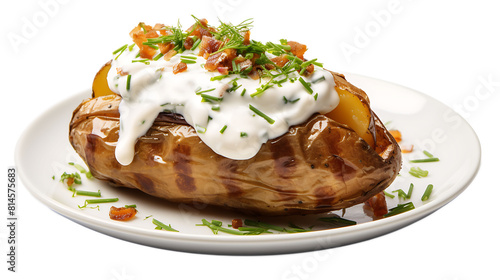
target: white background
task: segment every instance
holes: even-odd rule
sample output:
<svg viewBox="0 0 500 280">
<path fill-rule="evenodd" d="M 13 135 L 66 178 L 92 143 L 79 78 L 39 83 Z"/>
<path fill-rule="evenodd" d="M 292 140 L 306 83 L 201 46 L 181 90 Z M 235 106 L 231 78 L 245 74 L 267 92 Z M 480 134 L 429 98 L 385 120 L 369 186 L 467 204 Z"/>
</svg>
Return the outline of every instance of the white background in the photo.
<svg viewBox="0 0 500 280">
<path fill-rule="evenodd" d="M 430 95 L 458 111 L 474 128 L 482 143 L 482 166 L 476 178 L 466 191 L 446 206 L 424 219 L 395 232 L 356 244 L 315 252 L 269 256 L 217 256 L 177 252 L 138 245 L 101 234 L 78 225 L 55 213 L 39 202 L 20 185 L 18 196 L 18 273 L 7 272 L 7 229 L 3 221 L 0 227 L 0 279 L 117 279 L 214 279 L 218 278 L 257 279 L 500 279 L 499 264 L 500 239 L 498 161 L 498 108 L 500 97 L 500 8 L 496 1 L 421 1 L 400 0 L 340 1 L 260 1 L 227 0 L 191 1 L 124 1 L 27 0 L 3 2 L 0 11 L 0 44 L 3 57 L 0 70 L 2 136 L 0 210 L 0 217 L 7 217 L 6 197 L 7 167 L 14 164 L 14 149 L 19 136 L 29 123 L 54 104 L 90 87 L 93 77 L 100 66 L 110 58 L 110 52 L 123 45 L 129 30 L 139 22 L 175 24 L 178 18 L 187 26 L 191 24 L 191 13 L 216 25 L 218 18 L 236 23 L 248 18 L 254 18 L 253 38 L 262 41 L 286 38 L 308 44 L 307 57 L 318 57 L 327 68 L 339 72 L 351 72 L 394 82 Z M 482 80 L 490 81 L 487 88 Z"/>
</svg>

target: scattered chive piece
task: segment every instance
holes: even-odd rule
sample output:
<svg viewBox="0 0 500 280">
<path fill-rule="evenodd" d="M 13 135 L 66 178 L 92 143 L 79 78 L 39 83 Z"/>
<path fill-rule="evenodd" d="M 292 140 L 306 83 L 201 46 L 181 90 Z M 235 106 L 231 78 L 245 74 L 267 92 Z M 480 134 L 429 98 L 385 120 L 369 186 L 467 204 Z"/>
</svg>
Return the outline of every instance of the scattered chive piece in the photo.
<svg viewBox="0 0 500 280">
<path fill-rule="evenodd" d="M 137 207 L 136 204 L 131 204 L 133 205 L 126 205 L 123 207 L 128 208 L 136 208 Z"/>
<path fill-rule="evenodd" d="M 101 197 L 101 193 L 99 189 L 97 192 L 90 191 L 78 190 L 74 190 L 74 195 L 88 196 L 97 197 Z"/>
<path fill-rule="evenodd" d="M 136 44 L 134 43 L 128 47 L 128 51 L 129 49 L 130 53 Z"/>
<path fill-rule="evenodd" d="M 249 108 L 255 113 L 266 120 L 269 124 L 274 124 L 275 120 L 274 120 L 256 108 L 250 104 L 249 103 Z"/>
<path fill-rule="evenodd" d="M 419 167 L 412 167 L 409 172 L 409 174 L 413 176 L 418 178 L 427 177 L 428 175 L 428 171 L 424 170 L 423 170 Z"/>
<path fill-rule="evenodd" d="M 246 137 L 249 135 L 245 132 L 241 132 L 240 135 L 240 137 Z"/>
<path fill-rule="evenodd" d="M 250 226 L 257 227 L 265 229 L 271 229 L 277 231 L 284 232 L 287 230 L 283 227 L 277 226 L 270 224 L 262 222 L 246 219 L 245 218 L 244 223 L 245 225 Z"/>
<path fill-rule="evenodd" d="M 246 92 L 246 88 L 244 88 L 241 94 L 241 96 L 244 96 Z"/>
<path fill-rule="evenodd" d="M 431 162 L 435 162 L 439 161 L 439 158 L 432 157 L 430 158 L 420 159 L 410 160 L 411 163 L 418 163 Z"/>
<path fill-rule="evenodd" d="M 434 158 L 434 156 L 429 152 L 425 150 L 423 152 L 426 156 L 430 158 Z"/>
<path fill-rule="evenodd" d="M 172 228 L 171 225 L 167 225 L 153 218 L 152 223 L 156 225 L 162 229 L 166 229 L 164 230 L 175 232 L 179 232 L 179 231 Z"/>
<path fill-rule="evenodd" d="M 158 61 L 160 58 L 164 56 L 164 54 L 160 52 L 160 53 L 153 58 L 154 61 Z"/>
<path fill-rule="evenodd" d="M 311 82 L 314 84 L 315 84 L 322 81 L 326 80 L 325 76 L 323 76 Z"/>
<path fill-rule="evenodd" d="M 73 173 L 69 174 L 65 172 L 61 175 L 60 182 L 64 182 L 64 180 L 72 178 L 74 184 L 82 184 L 81 178 L 78 172 Z"/>
<path fill-rule="evenodd" d="M 314 100 L 317 101 L 318 94 L 317 92 L 314 96 Z"/>
<path fill-rule="evenodd" d="M 192 47 L 191 46 L 191 50 L 195 50 L 201 42 L 201 39 L 197 39 L 194 43 Z"/>
<path fill-rule="evenodd" d="M 224 126 L 220 131 L 220 132 L 222 135 L 227 128 L 227 125 L 224 125 Z"/>
<path fill-rule="evenodd" d="M 126 90 L 129 91 L 130 89 L 131 75 L 128 75 L 127 77 Z"/>
<path fill-rule="evenodd" d="M 198 90 L 194 92 L 198 95 L 200 95 L 202 93 L 213 91 L 217 88 L 213 88 L 205 90 L 201 90 L 201 88 Z"/>
<path fill-rule="evenodd" d="M 68 163 L 68 164 L 73 166 L 79 171 L 81 172 L 79 173 L 83 173 L 87 175 L 85 176 L 89 179 L 93 178 L 93 176 L 90 171 L 88 171 L 82 166 L 78 164 L 71 162 Z"/>
<path fill-rule="evenodd" d="M 357 222 L 339 217 L 332 216 L 334 217 L 322 217 L 317 220 L 319 220 L 325 222 L 330 223 L 337 227 L 341 227 L 355 225 L 357 224 Z"/>
<path fill-rule="evenodd" d="M 149 65 L 150 63 L 151 62 L 147 59 L 141 59 L 139 60 L 134 60 L 130 61 L 133 63 L 138 62 L 146 64 L 144 65 Z"/>
<path fill-rule="evenodd" d="M 415 209 L 414 204 L 411 202 L 410 202 L 403 204 L 399 204 L 395 207 L 390 209 L 388 213 L 384 215 L 384 217 L 388 217 L 403 213 L 413 209 Z"/>
<path fill-rule="evenodd" d="M 209 95 L 201 93 L 200 92 L 201 97 L 206 100 L 211 101 L 219 102 L 223 100 L 223 98 L 217 97 L 216 97 Z"/>
<path fill-rule="evenodd" d="M 83 206 L 77 206 L 81 209 L 86 208 L 88 204 L 94 204 L 107 203 L 116 202 L 120 199 L 116 198 L 110 198 L 106 199 L 89 199 L 85 200 L 85 202 Z"/>
<path fill-rule="evenodd" d="M 384 190 L 384 194 L 390 198 L 391 198 L 391 199 L 395 197 L 395 196 L 385 191 Z"/>
<path fill-rule="evenodd" d="M 414 187 L 413 183 L 411 183 L 409 188 L 408 193 L 406 193 L 401 189 L 400 189 L 393 191 L 393 193 L 397 192 L 399 198 L 402 198 L 406 200 L 406 199 L 410 199 L 411 197 L 412 192 Z"/>
<path fill-rule="evenodd" d="M 122 51 L 127 48 L 128 44 L 126 44 L 122 46 L 114 51 L 113 52 L 112 54 L 114 55 Z"/>
<path fill-rule="evenodd" d="M 213 224 L 214 220 L 213 219 L 212 223 L 208 222 L 206 219 L 202 219 L 202 224 L 198 224 L 202 226 L 206 226 L 210 228 L 214 234 L 216 234 L 220 231 L 231 234 L 240 235 L 245 235 L 249 233 L 247 233 L 237 230 L 230 229 L 222 227 L 219 225 Z"/>
<path fill-rule="evenodd" d="M 207 129 L 207 128 L 197 125 L 195 125 L 196 131 L 199 133 L 205 133 Z"/>
<path fill-rule="evenodd" d="M 309 83 L 305 82 L 305 80 L 301 77 L 300 76 L 299 81 L 304 87 L 309 94 L 313 94 L 313 92 L 312 88 L 311 88 Z"/>
<path fill-rule="evenodd" d="M 421 201 L 425 201 L 428 200 L 433 189 L 433 185 L 431 184 L 429 184 L 426 189 L 422 197 L 421 196 Z"/>
</svg>

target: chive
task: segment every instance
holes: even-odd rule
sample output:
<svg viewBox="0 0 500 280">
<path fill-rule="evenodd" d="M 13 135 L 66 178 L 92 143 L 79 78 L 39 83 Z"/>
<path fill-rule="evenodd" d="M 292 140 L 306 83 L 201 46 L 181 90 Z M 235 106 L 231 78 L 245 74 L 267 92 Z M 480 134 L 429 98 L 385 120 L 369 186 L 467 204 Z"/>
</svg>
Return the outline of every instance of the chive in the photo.
<svg viewBox="0 0 500 280">
<path fill-rule="evenodd" d="M 129 49 L 130 53 L 136 44 L 134 43 L 128 47 L 128 51 Z"/>
<path fill-rule="evenodd" d="M 136 208 L 137 207 L 136 204 L 131 204 L 133 205 L 126 205 L 123 207 L 128 208 Z"/>
<path fill-rule="evenodd" d="M 214 105 L 216 106 L 212 106 L 211 110 L 216 111 L 220 111 L 220 105 Z"/>
<path fill-rule="evenodd" d="M 393 191 L 393 193 L 397 192 L 399 198 L 402 198 L 406 200 L 411 198 L 411 195 L 413 191 L 414 186 L 413 183 L 411 183 L 409 188 L 408 193 L 406 193 L 401 189 L 400 189 Z"/>
<path fill-rule="evenodd" d="M 418 163 L 431 162 L 435 162 L 439 161 L 439 158 L 432 157 L 430 158 L 420 159 L 410 160 L 411 163 Z"/>
<path fill-rule="evenodd" d="M 312 80 L 312 84 L 315 84 L 322 81 L 326 80 L 325 76 L 323 76 L 319 78 L 313 81 Z"/>
<path fill-rule="evenodd" d="M 434 158 L 434 156 L 429 152 L 425 150 L 423 152 L 426 156 L 430 158 Z"/>
<path fill-rule="evenodd" d="M 156 225 L 162 229 L 169 231 L 175 232 L 179 232 L 180 231 L 173 229 L 175 228 L 172 228 L 170 224 L 168 226 L 165 224 L 153 218 L 152 223 Z"/>
<path fill-rule="evenodd" d="M 201 42 L 201 39 L 198 38 L 194 43 L 191 49 L 191 50 L 195 50 Z"/>
<path fill-rule="evenodd" d="M 109 198 L 107 199 L 89 199 L 85 201 L 88 204 L 92 204 L 107 203 L 116 202 L 120 199 L 116 198 Z"/>
<path fill-rule="evenodd" d="M 212 81 L 221 80 L 228 77 L 230 75 L 218 75 L 220 76 L 215 76 L 210 79 Z"/>
<path fill-rule="evenodd" d="M 160 52 L 160 53 L 153 58 L 154 61 L 158 61 L 160 58 L 164 56 L 164 54 Z"/>
<path fill-rule="evenodd" d="M 419 167 L 412 167 L 409 172 L 409 174 L 413 176 L 418 178 L 427 177 L 428 175 L 428 171 L 424 170 L 423 170 Z"/>
<path fill-rule="evenodd" d="M 257 227 L 265 229 L 271 229 L 277 231 L 284 232 L 287 230 L 283 227 L 282 227 L 266 223 L 252 220 L 246 219 L 245 218 L 244 223 L 245 225 L 250 226 Z"/>
<path fill-rule="evenodd" d="M 201 88 L 199 88 L 194 92 L 198 95 L 200 95 L 202 93 L 213 91 L 217 88 L 215 88 L 205 90 L 201 90 Z"/>
<path fill-rule="evenodd" d="M 97 192 L 90 191 L 78 190 L 74 190 L 74 195 L 88 196 L 97 197 L 101 197 L 101 193 L 99 189 Z"/>
<path fill-rule="evenodd" d="M 68 164 L 73 166 L 81 172 L 79 173 L 83 173 L 87 175 L 85 176 L 89 179 L 93 178 L 93 176 L 89 170 L 88 172 L 85 168 L 78 164 L 71 162 L 68 163 Z"/>
<path fill-rule="evenodd" d="M 222 135 L 227 128 L 227 125 L 224 125 L 224 126 L 220 131 L 220 132 Z"/>
<path fill-rule="evenodd" d="M 244 96 L 246 92 L 246 88 L 244 88 L 241 94 L 241 96 Z"/>
<path fill-rule="evenodd" d="M 64 182 L 64 180 L 72 178 L 74 184 L 82 184 L 81 178 L 78 172 L 73 173 L 69 174 L 65 172 L 61 175 L 60 182 Z"/>
<path fill-rule="evenodd" d="M 149 65 L 150 63 L 151 62 L 147 59 L 142 59 L 140 60 L 134 60 L 130 61 L 133 63 L 138 62 L 146 64 L 144 65 Z"/>
<path fill-rule="evenodd" d="M 410 202 L 403 204 L 399 204 L 395 207 L 390 209 L 388 213 L 384 215 L 384 217 L 388 217 L 403 213 L 404 212 L 406 212 L 415 208 L 413 203 L 411 202 Z"/>
<path fill-rule="evenodd" d="M 330 223 L 337 227 L 341 227 L 355 225 L 357 224 L 357 222 L 339 217 L 332 216 L 334 217 L 322 217 L 317 220 L 319 220 L 325 222 Z"/>
<path fill-rule="evenodd" d="M 275 120 L 274 120 L 256 108 L 250 104 L 249 103 L 249 108 L 255 113 L 266 120 L 269 124 L 274 124 Z"/>
<path fill-rule="evenodd" d="M 204 100 L 209 101 L 219 102 L 223 100 L 223 98 L 217 97 L 216 97 L 209 95 L 201 93 L 200 95 Z"/>
<path fill-rule="evenodd" d="M 384 190 L 384 194 L 390 198 L 391 198 L 391 199 L 395 197 L 395 196 L 385 191 Z"/>
<path fill-rule="evenodd" d="M 309 94 L 313 94 L 313 92 L 312 88 L 311 88 L 309 83 L 305 82 L 305 81 L 301 76 L 299 79 L 300 82 L 304 87 Z"/>
<path fill-rule="evenodd" d="M 317 92 L 314 96 L 314 100 L 317 101 L 318 95 L 318 94 Z"/>
<path fill-rule="evenodd" d="M 182 59 L 180 61 L 187 64 L 194 64 L 197 62 L 193 60 L 184 59 L 180 58 Z"/>
<path fill-rule="evenodd" d="M 238 235 L 244 235 L 249 234 L 241 231 L 226 228 L 219 226 L 209 222 L 205 219 L 202 219 L 202 225 L 206 226 L 210 228 L 214 234 L 217 234 L 219 230 L 220 231 L 227 233 Z"/>
<path fill-rule="evenodd" d="M 197 125 L 195 125 L 196 131 L 199 133 L 205 133 L 207 129 L 207 128 Z"/>
<path fill-rule="evenodd" d="M 131 76 L 132 75 L 128 75 L 127 77 L 126 90 L 128 91 L 130 90 Z"/>
<path fill-rule="evenodd" d="M 238 230 L 241 231 L 253 232 L 258 234 L 265 233 L 273 233 L 268 230 L 263 228 L 247 227 L 239 227 Z"/>
<path fill-rule="evenodd" d="M 112 54 L 114 55 L 117 54 L 117 53 L 122 51 L 127 48 L 128 44 L 126 44 L 122 46 L 114 51 L 113 52 Z"/>
<path fill-rule="evenodd" d="M 248 137 L 248 134 L 245 132 L 241 132 L 240 135 L 240 137 L 244 138 L 242 137 Z"/>
<path fill-rule="evenodd" d="M 110 198 L 106 199 L 89 199 L 85 200 L 85 202 L 83 206 L 77 206 L 81 209 L 86 208 L 88 204 L 94 204 L 107 203 L 116 202 L 120 199 L 116 198 Z"/>
<path fill-rule="evenodd" d="M 421 196 L 421 201 L 425 201 L 428 200 L 433 189 L 433 185 L 431 184 L 429 184 L 426 189 L 422 197 Z"/>
<path fill-rule="evenodd" d="M 194 56 L 182 55 L 181 55 L 181 59 L 184 59 L 195 60 L 198 58 Z"/>
</svg>

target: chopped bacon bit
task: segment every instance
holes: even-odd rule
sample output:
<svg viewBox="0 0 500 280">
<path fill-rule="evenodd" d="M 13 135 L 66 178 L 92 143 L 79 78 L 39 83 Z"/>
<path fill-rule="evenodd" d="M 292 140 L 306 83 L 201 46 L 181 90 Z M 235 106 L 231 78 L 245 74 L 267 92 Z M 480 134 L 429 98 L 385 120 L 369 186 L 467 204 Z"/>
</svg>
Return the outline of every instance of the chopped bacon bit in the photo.
<svg viewBox="0 0 500 280">
<path fill-rule="evenodd" d="M 187 70 L 187 64 L 183 62 L 180 62 L 175 65 L 174 65 L 173 69 L 173 73 L 176 74 L 183 72 Z"/>
<path fill-rule="evenodd" d="M 250 30 L 247 30 L 243 36 L 244 37 L 243 44 L 245 45 L 249 45 L 250 43 Z"/>
<path fill-rule="evenodd" d="M 395 139 L 398 143 L 402 141 L 402 135 L 400 131 L 398 130 L 391 130 L 389 131 L 390 133 Z"/>
<path fill-rule="evenodd" d="M 185 49 L 189 50 L 193 47 L 194 43 L 194 41 L 192 37 L 187 37 L 185 40 L 183 45 Z"/>
<path fill-rule="evenodd" d="M 156 51 L 155 49 L 149 46 L 145 45 L 142 44 L 147 41 L 147 38 L 155 38 L 159 36 L 156 31 L 152 29 L 152 27 L 148 25 L 144 25 L 143 23 L 139 23 L 139 25 L 134 28 L 130 33 L 130 35 L 132 38 L 135 44 L 139 47 L 140 51 L 140 56 L 144 58 L 151 59 L 152 59 Z"/>
<path fill-rule="evenodd" d="M 68 186 L 69 188 L 72 184 L 73 186 L 74 180 L 75 179 L 71 177 L 67 179 L 66 182 L 66 183 Z"/>
<path fill-rule="evenodd" d="M 282 54 L 282 55 L 275 57 L 271 58 L 270 60 L 274 63 L 279 67 L 281 68 L 282 67 L 289 61 L 286 54 Z"/>
<path fill-rule="evenodd" d="M 260 78 L 260 76 L 259 72 L 256 68 L 255 65 L 250 72 L 249 71 L 248 76 L 254 80 L 256 80 Z"/>
<path fill-rule="evenodd" d="M 193 36 L 197 36 L 198 38 L 202 38 L 203 36 L 212 37 L 212 32 L 217 31 L 213 28 L 208 26 L 208 21 L 205 19 L 201 19 L 201 21 L 200 19 L 198 24 L 198 22 L 194 24 L 186 30 L 186 32 Z"/>
<path fill-rule="evenodd" d="M 213 38 L 207 36 L 203 36 L 199 46 L 199 54 L 197 55 L 207 58 L 210 54 L 215 52 L 219 49 L 222 44 L 222 42 Z"/>
<path fill-rule="evenodd" d="M 159 31 L 161 35 L 167 35 L 167 29 L 166 31 L 165 26 L 166 25 L 157 23 L 153 28 L 153 30 L 158 31 Z"/>
<path fill-rule="evenodd" d="M 366 201 L 363 208 L 365 213 L 366 214 L 374 219 L 378 219 L 383 217 L 384 215 L 388 213 L 387 205 L 384 193 L 382 192 L 381 192 L 372 197 Z"/>
<path fill-rule="evenodd" d="M 117 74 L 119 74 L 121 76 L 127 76 L 128 74 L 128 72 L 125 72 L 119 67 L 115 69 L 117 69 Z"/>
<path fill-rule="evenodd" d="M 235 229 L 237 229 L 243 225 L 242 219 L 233 219 L 232 222 L 232 227 Z"/>
<path fill-rule="evenodd" d="M 229 74 L 229 68 L 227 67 L 217 67 L 217 70 L 220 74 L 225 75 Z"/>
<path fill-rule="evenodd" d="M 403 153 L 409 153 L 413 152 L 414 145 L 413 147 L 413 145 L 409 145 L 403 146 L 400 145 L 401 151 Z"/>
<path fill-rule="evenodd" d="M 247 59 L 242 62 L 236 62 L 239 66 L 242 72 L 243 71 L 247 69 L 247 68 L 252 67 L 252 63 L 251 60 Z"/>
<path fill-rule="evenodd" d="M 131 219 L 136 216 L 137 211 L 136 209 L 132 207 L 128 208 L 124 207 L 120 207 L 118 208 L 113 206 L 110 208 L 109 215 L 112 220 L 125 221 L 127 221 Z"/>
<path fill-rule="evenodd" d="M 217 70 L 218 67 L 223 67 L 227 66 L 228 67 L 232 64 L 232 60 L 236 57 L 237 53 L 236 49 L 225 49 L 224 51 L 209 55 L 207 60 L 205 64 L 205 69 L 210 70 L 208 71 L 213 71 Z"/>
<path fill-rule="evenodd" d="M 307 66 L 305 72 L 304 70 L 303 75 L 307 77 L 311 75 L 314 71 L 314 66 L 315 65 L 311 64 Z"/>
<path fill-rule="evenodd" d="M 168 61 L 174 56 L 177 54 L 177 51 L 176 51 L 172 49 L 173 50 L 169 50 L 164 56 L 164 60 Z"/>
<path fill-rule="evenodd" d="M 160 52 L 163 54 L 167 54 L 166 53 L 171 50 L 176 46 L 174 44 L 170 43 L 162 43 L 158 44 Z"/>
<path fill-rule="evenodd" d="M 307 46 L 294 41 L 288 41 L 287 43 L 291 48 L 291 53 L 296 56 L 302 60 L 304 60 L 304 58 L 303 56 L 307 49 Z"/>
</svg>

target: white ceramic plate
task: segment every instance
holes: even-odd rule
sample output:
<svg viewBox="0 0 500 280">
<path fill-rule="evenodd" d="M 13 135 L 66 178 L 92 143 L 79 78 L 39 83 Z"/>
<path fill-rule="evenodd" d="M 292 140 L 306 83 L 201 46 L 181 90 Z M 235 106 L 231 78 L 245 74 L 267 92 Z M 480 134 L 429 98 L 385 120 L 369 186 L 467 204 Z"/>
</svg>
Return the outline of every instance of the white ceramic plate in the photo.
<svg viewBox="0 0 500 280">
<path fill-rule="evenodd" d="M 221 220 L 226 226 L 234 218 L 258 218 L 245 216 L 240 213 L 207 207 L 203 205 L 178 205 L 154 198 L 134 190 L 112 187 L 95 179 L 91 180 L 84 179 L 79 189 L 95 191 L 100 190 L 103 198 L 119 198 L 119 202 L 111 204 L 101 204 L 99 209 L 79 209 L 89 197 L 79 196 L 74 197 L 58 179 L 62 173 L 76 171 L 68 162 L 84 164 L 68 143 L 68 125 L 73 111 L 80 102 L 91 95 L 91 91 L 85 91 L 70 98 L 53 107 L 30 125 L 20 139 L 16 148 L 16 163 L 19 175 L 26 188 L 39 200 L 58 213 L 87 227 L 118 238 L 155 247 L 182 251 L 221 254 L 272 254 L 316 250 L 343 245 L 375 237 L 396 230 L 422 218 L 443 206 L 462 192 L 472 181 L 479 168 L 481 151 L 477 136 L 467 122 L 452 110 L 429 96 L 398 85 L 357 75 L 347 75 L 348 80 L 368 93 L 373 109 L 389 127 L 401 131 L 404 139 L 402 145 L 414 145 L 414 152 L 404 155 L 404 162 L 401 174 L 387 190 L 389 193 L 397 189 L 408 190 L 410 183 L 415 184 L 411 200 L 401 200 L 397 197 L 386 199 L 389 209 L 399 203 L 413 202 L 416 209 L 394 216 L 374 221 L 365 214 L 361 205 L 347 209 L 344 218 L 357 221 L 357 225 L 334 229 L 328 224 L 317 220 L 320 215 L 263 219 L 265 222 L 287 226 L 290 222 L 303 227 L 314 225 L 313 231 L 301 233 L 285 233 L 239 236 L 222 233 L 215 235 L 205 226 L 196 226 L 203 218 Z M 133 220 L 126 222 L 112 221 L 108 215 L 110 205 L 121 206 L 135 203 L 139 212 Z M 411 164 L 408 159 L 425 157 L 423 150 L 429 151 L 440 158 L 440 162 Z M 414 178 L 408 172 L 412 165 L 430 171 L 427 178 Z M 170 232 L 155 229 L 152 218 L 171 225 L 180 232 Z M 434 189 L 429 200 L 422 202 L 420 198 L 428 184 L 434 184 Z"/>
</svg>

